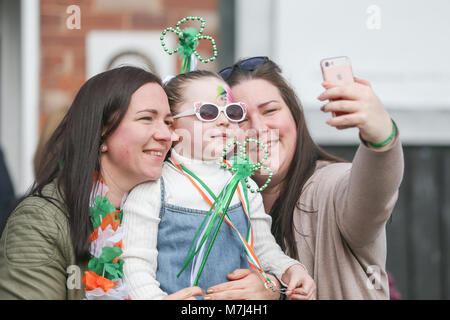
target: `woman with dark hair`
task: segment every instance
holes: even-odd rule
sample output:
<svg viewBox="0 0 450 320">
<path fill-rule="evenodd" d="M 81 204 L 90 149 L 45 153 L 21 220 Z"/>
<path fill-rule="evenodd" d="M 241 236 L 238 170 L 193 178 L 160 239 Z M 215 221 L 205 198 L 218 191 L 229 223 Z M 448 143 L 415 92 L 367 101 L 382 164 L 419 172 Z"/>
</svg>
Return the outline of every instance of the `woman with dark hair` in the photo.
<svg viewBox="0 0 450 320">
<path fill-rule="evenodd" d="M 10 216 L 0 241 L 0 299 L 77 299 L 86 297 L 81 284 L 81 277 L 91 298 L 104 297 L 128 298 L 118 279 L 122 274 L 120 222 L 122 218 L 120 210 L 128 192 L 135 186 L 144 182 L 159 179 L 164 158 L 172 143 L 172 119 L 167 98 L 158 77 L 141 69 L 130 67 L 121 67 L 97 75 L 87 81 L 78 92 L 68 112 L 49 140 L 39 160 L 35 182 L 28 194 L 14 210 Z M 174 298 L 188 298 L 202 293 L 200 288 L 188 288 Z M 104 238 L 109 231 L 114 237 Z"/>
<path fill-rule="evenodd" d="M 246 103 L 248 109 L 247 118 L 240 124 L 243 129 L 257 131 L 259 139 L 270 142 L 271 150 L 270 167 L 275 171 L 270 184 L 262 193 L 266 212 L 272 216 L 272 231 L 280 246 L 293 258 L 303 262 L 316 283 L 318 299 L 389 299 L 388 277 L 385 270 L 386 254 L 385 224 L 391 213 L 395 204 L 403 174 L 403 154 L 396 126 L 367 81 L 355 78 L 355 83 L 341 86 L 325 82 L 321 85 L 327 90 L 317 98 L 321 101 L 330 100 L 320 109 L 324 112 L 343 112 L 344 114 L 327 120 L 328 125 L 341 129 L 357 126 L 361 143 L 351 164 L 324 152 L 312 139 L 307 128 L 301 104 L 294 91 L 281 74 L 281 68 L 267 57 L 256 57 L 240 61 L 220 72 L 230 86 L 236 100 Z M 211 299 L 278 298 L 260 286 L 256 275 L 248 270 L 239 269 L 227 276 L 232 281 L 209 288 L 208 294 Z M 260 185 L 268 178 L 257 172 L 253 179 Z"/>
</svg>

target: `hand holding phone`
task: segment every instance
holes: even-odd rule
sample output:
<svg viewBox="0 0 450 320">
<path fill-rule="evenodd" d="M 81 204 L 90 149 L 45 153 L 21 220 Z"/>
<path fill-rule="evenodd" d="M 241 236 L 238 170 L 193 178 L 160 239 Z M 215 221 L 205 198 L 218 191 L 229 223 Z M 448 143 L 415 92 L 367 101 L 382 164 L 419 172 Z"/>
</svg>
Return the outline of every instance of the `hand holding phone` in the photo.
<svg viewBox="0 0 450 320">
<path fill-rule="evenodd" d="M 330 101 L 322 107 L 322 112 L 333 112 L 333 118 L 327 120 L 326 123 L 338 129 L 355 128 L 359 128 L 360 136 L 364 141 L 378 143 L 383 141 L 392 134 L 393 123 L 389 114 L 375 93 L 369 81 L 353 77 L 350 61 L 348 57 L 336 57 L 323 59 L 321 65 L 323 77 L 327 84 L 325 85 L 326 91 L 319 95 L 318 100 L 323 101 Z"/>
<path fill-rule="evenodd" d="M 334 57 L 322 59 L 320 63 L 323 77 L 324 81 L 332 83 L 336 85 L 345 85 L 353 83 L 354 79 L 350 61 L 349 57 L 343 56 L 338 57 Z M 338 116 L 345 114 L 344 112 L 332 112 L 333 117 Z"/>
</svg>

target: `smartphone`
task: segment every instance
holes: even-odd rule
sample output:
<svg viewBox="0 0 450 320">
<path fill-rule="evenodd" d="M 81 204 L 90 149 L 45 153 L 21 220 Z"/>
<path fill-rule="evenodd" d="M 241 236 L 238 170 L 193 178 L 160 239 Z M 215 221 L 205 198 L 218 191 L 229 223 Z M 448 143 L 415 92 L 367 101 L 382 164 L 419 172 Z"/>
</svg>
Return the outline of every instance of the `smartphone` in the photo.
<svg viewBox="0 0 450 320">
<path fill-rule="evenodd" d="M 322 59 L 320 63 L 323 77 L 325 81 L 333 83 L 340 85 L 346 85 L 354 82 L 354 79 L 350 59 L 344 55 L 339 57 L 334 57 Z M 338 116 L 345 114 L 346 113 L 340 112 L 333 112 L 333 117 Z"/>
</svg>

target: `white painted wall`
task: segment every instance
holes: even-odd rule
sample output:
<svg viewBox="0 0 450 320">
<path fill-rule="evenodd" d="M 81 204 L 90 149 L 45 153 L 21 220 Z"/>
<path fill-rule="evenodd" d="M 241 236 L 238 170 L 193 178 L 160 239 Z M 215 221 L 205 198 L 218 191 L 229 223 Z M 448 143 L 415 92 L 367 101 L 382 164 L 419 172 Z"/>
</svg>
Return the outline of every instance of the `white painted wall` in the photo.
<svg viewBox="0 0 450 320">
<path fill-rule="evenodd" d="M 275 49 L 273 43 L 269 42 L 274 30 L 273 25 L 273 19 L 274 17 L 271 12 L 275 1 L 269 0 L 236 0 L 235 13 L 236 33 L 235 37 L 236 41 L 235 45 L 237 58 L 257 56 L 272 56 Z"/>
<path fill-rule="evenodd" d="M 136 51 L 144 55 L 151 60 L 154 65 L 159 76 L 163 78 L 168 75 L 176 74 L 176 57 L 171 57 L 164 52 L 161 46 L 161 31 L 89 31 L 86 46 L 87 72 L 88 79 L 94 75 L 104 71 L 108 63 L 113 57 L 122 52 L 131 51 Z M 175 40 L 169 32 L 166 36 L 165 42 L 168 48 L 174 48 Z M 128 61 L 122 61 L 132 65 L 143 67 L 136 58 Z"/>
<path fill-rule="evenodd" d="M 21 153 L 20 164 L 22 172 L 22 178 L 17 191 L 23 193 L 31 186 L 35 178 L 33 161 L 39 138 L 39 130 L 38 126 L 39 116 L 40 78 L 40 16 L 39 1 L 21 0 L 21 87 L 22 93 L 21 116 L 20 126 L 21 132 Z"/>
<path fill-rule="evenodd" d="M 281 65 L 285 75 L 296 89 L 303 103 L 311 132 L 316 141 L 320 143 L 351 144 L 359 142 L 355 129 L 337 131 L 323 123 L 328 118 L 318 110 L 322 104 L 316 99 L 323 89 L 320 85 L 322 79 L 319 63 L 322 58 L 334 56 L 346 55 L 351 58 L 355 75 L 371 81 L 376 92 L 400 127 L 402 140 L 407 144 L 427 144 L 450 145 L 450 18 L 450 1 L 400 0 L 319 0 L 315 1 L 277 0 L 236 0 L 236 24 L 237 58 L 255 55 L 268 55 Z M 255 13 L 254 7 L 259 7 Z"/>
</svg>

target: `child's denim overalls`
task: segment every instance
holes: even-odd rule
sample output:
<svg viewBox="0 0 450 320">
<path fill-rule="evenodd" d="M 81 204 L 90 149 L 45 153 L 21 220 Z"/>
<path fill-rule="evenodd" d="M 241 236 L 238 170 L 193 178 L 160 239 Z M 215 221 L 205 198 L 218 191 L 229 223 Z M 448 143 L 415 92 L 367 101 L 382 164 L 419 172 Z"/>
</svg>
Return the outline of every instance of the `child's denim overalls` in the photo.
<svg viewBox="0 0 450 320">
<path fill-rule="evenodd" d="M 161 176 L 161 206 L 157 245 L 158 255 L 156 278 L 162 290 L 169 294 L 190 286 L 190 277 L 192 262 L 177 279 L 177 275 L 182 267 L 194 236 L 208 211 L 185 208 L 165 203 L 164 186 L 163 178 Z M 249 268 L 247 257 L 242 244 L 230 226 L 223 222 L 221 226 L 202 273 L 198 285 L 206 291 L 211 286 L 228 281 L 226 275 L 239 268 Z M 228 212 L 231 221 L 245 238 L 247 232 L 248 222 L 241 203 L 229 207 Z"/>
</svg>

